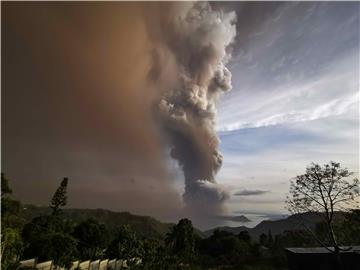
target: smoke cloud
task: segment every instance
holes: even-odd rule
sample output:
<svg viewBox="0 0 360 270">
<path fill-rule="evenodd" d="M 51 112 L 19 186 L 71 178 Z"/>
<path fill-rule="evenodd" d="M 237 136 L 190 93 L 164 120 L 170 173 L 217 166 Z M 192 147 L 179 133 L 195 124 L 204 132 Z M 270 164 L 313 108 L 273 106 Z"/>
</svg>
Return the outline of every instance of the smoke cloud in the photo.
<svg viewBox="0 0 360 270">
<path fill-rule="evenodd" d="M 172 6 L 167 11 L 168 15 L 159 35 L 152 36 L 158 45 L 157 52 L 153 54 L 153 60 L 154 66 L 151 72 L 153 79 L 159 81 L 159 77 L 174 78 L 173 84 L 167 89 L 162 89 L 162 94 L 157 105 L 157 116 L 168 137 L 171 147 L 170 156 L 178 161 L 184 172 L 185 184 L 184 201 L 188 210 L 192 212 L 213 215 L 222 211 L 223 203 L 230 195 L 216 182 L 215 177 L 222 165 L 223 158 L 218 149 L 219 141 L 215 131 L 216 105 L 219 95 L 231 89 L 231 73 L 225 66 L 230 56 L 228 49 L 236 34 L 236 14 L 232 12 L 227 13 L 213 10 L 209 3 L 203 2 L 198 2 Z M 164 69 L 167 63 L 160 64 L 163 60 L 160 56 L 165 51 L 166 59 L 173 59 L 172 68 Z"/>
<path fill-rule="evenodd" d="M 215 181 L 216 175 L 222 164 L 222 156 L 218 150 L 219 140 L 215 134 L 216 102 L 220 94 L 231 89 L 231 74 L 225 66 L 230 56 L 229 48 L 235 36 L 235 13 L 227 13 L 213 9 L 209 3 L 173 2 L 119 2 L 85 3 L 9 2 L 4 5 L 4 17 L 2 21 L 4 78 L 3 93 L 3 153 L 2 168 L 11 181 L 16 197 L 27 203 L 46 204 L 62 176 L 69 176 L 69 207 L 86 208 L 100 207 L 115 210 L 123 210 L 160 217 L 174 217 L 173 222 L 179 218 L 183 205 L 175 180 L 178 174 L 168 167 L 169 160 L 176 160 L 184 171 L 185 187 L 183 198 L 189 212 L 213 214 L 219 212 L 228 195 Z"/>
</svg>

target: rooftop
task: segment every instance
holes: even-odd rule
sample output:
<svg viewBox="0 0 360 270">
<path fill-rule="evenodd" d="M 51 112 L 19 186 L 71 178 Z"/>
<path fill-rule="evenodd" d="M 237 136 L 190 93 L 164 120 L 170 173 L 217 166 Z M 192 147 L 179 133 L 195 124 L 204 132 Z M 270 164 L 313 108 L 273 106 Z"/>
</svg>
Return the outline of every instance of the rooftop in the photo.
<svg viewBox="0 0 360 270">
<path fill-rule="evenodd" d="M 325 248 L 326 247 L 310 247 L 308 248 L 286 248 L 285 250 L 292 253 L 300 253 L 304 254 L 313 253 L 329 253 L 329 249 L 331 250 L 335 250 L 334 249 L 333 247 L 328 247 L 328 249 Z M 352 249 L 351 249 L 347 251 L 341 251 L 342 253 L 345 252 L 353 252 L 360 253 L 360 246 L 353 246 Z M 348 246 L 342 246 L 341 249 L 347 249 L 350 247 Z"/>
</svg>

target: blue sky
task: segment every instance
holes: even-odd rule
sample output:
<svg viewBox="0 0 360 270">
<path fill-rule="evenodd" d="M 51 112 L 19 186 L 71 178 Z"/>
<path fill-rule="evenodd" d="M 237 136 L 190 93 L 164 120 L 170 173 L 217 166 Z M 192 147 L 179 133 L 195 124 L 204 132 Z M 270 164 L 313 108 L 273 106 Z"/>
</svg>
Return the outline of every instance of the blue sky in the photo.
<svg viewBox="0 0 360 270">
<path fill-rule="evenodd" d="M 233 90 L 220 98 L 217 128 L 221 143 L 220 147 L 224 157 L 224 163 L 217 180 L 233 193 L 246 189 L 250 194 L 246 196 L 232 195 L 228 206 L 234 212 L 285 213 L 284 201 L 289 188 L 289 179 L 304 172 L 306 166 L 313 162 L 323 164 L 332 160 L 337 161 L 358 174 L 359 166 L 359 3 L 299 3 L 287 2 L 267 9 L 263 15 L 264 19 L 252 24 L 251 31 L 242 31 L 241 27 L 246 27 L 238 23 L 238 31 L 248 33 L 241 35 L 239 45 L 229 66 L 233 76 Z M 238 8 L 238 17 L 245 16 L 246 8 Z M 258 194 L 251 195 L 252 190 L 265 192 Z"/>
<path fill-rule="evenodd" d="M 106 3 L 95 11 L 91 3 L 80 6 L 63 4 L 53 5 L 43 3 L 6 5 L 3 19 L 4 49 L 3 57 L 4 75 L 2 94 L 3 99 L 2 170 L 10 180 L 14 197 L 25 203 L 47 205 L 62 178 L 69 177 L 69 207 L 82 208 L 101 208 L 149 215 L 168 221 L 176 221 L 182 215 L 184 184 L 184 174 L 177 161 L 169 157 L 170 145 L 154 117 L 154 98 L 176 80 L 174 69 L 164 66 L 164 87 L 149 86 L 149 68 L 158 64 L 151 60 L 154 47 L 164 50 L 162 58 L 168 58 L 169 66 L 176 65 L 175 56 L 161 43 L 154 43 L 152 35 L 162 23 L 162 13 L 156 9 L 137 9 L 130 3 Z M 232 90 L 221 96 L 219 101 L 216 127 L 224 160 L 216 181 L 231 193 L 227 208 L 234 214 L 244 213 L 253 220 L 251 214 L 272 215 L 285 213 L 284 201 L 289 188 L 289 180 L 304 171 L 311 162 L 326 163 L 333 159 L 359 174 L 359 2 L 220 2 L 210 2 L 214 9 L 236 12 L 237 17 L 235 42 L 228 51 L 233 54 L 227 65 L 232 74 Z M 158 35 L 167 35 L 167 26 Z M 146 24 L 150 18 L 154 20 L 154 24 Z"/>
</svg>

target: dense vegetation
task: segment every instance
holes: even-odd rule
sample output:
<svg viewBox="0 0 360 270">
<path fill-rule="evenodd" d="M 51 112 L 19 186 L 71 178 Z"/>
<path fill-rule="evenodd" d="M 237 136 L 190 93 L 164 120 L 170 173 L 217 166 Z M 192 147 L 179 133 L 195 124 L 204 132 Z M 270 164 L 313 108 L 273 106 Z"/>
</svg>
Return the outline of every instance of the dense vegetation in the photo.
<svg viewBox="0 0 360 270">
<path fill-rule="evenodd" d="M 149 217 L 137 217 L 127 213 L 130 222 L 126 223 L 124 217 L 109 211 L 66 211 L 62 209 L 66 204 L 66 191 L 68 179 L 64 178 L 52 199 L 49 208 L 34 208 L 31 213 L 21 210 L 25 207 L 11 198 L 11 189 L 8 181 L 2 173 L 2 195 L 1 200 L 2 204 L 1 265 L 4 270 L 18 268 L 19 260 L 37 257 L 39 261 L 53 260 L 56 265 L 68 267 L 75 260 L 114 258 L 126 259 L 131 269 L 273 269 L 286 269 L 285 247 L 296 247 L 317 246 L 319 240 L 326 244 L 332 244 L 328 239 L 328 223 L 318 222 L 314 228 L 315 236 L 307 230 L 298 229 L 275 234 L 271 231 L 263 232 L 255 237 L 245 230 L 231 232 L 219 229 L 213 230 L 208 237 L 196 230 L 189 219 L 182 219 L 176 224 L 163 224 Z M 360 245 L 360 210 L 353 210 L 340 214 L 341 218 L 334 218 L 331 224 L 337 243 L 344 245 Z M 145 225 L 141 234 L 141 222 L 159 227 L 158 233 L 150 226 Z"/>
</svg>

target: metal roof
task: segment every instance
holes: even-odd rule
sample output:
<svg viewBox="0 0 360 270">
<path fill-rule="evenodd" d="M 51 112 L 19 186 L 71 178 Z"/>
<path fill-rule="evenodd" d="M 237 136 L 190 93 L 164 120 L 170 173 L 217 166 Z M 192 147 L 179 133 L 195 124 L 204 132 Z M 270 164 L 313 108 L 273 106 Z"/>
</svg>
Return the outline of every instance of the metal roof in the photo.
<svg viewBox="0 0 360 270">
<path fill-rule="evenodd" d="M 318 253 L 329 253 L 329 249 L 328 251 L 325 247 L 311 247 L 307 248 L 285 248 L 286 251 L 293 253 L 306 254 L 313 253 L 317 254 Z M 360 251 L 360 246 L 352 246 L 352 249 L 348 251 L 341 251 L 341 253 L 346 252 L 354 252 L 359 253 Z M 344 249 L 350 248 L 347 246 L 342 246 L 339 248 Z M 331 250 L 334 250 L 334 248 L 332 247 L 327 247 Z"/>
</svg>

